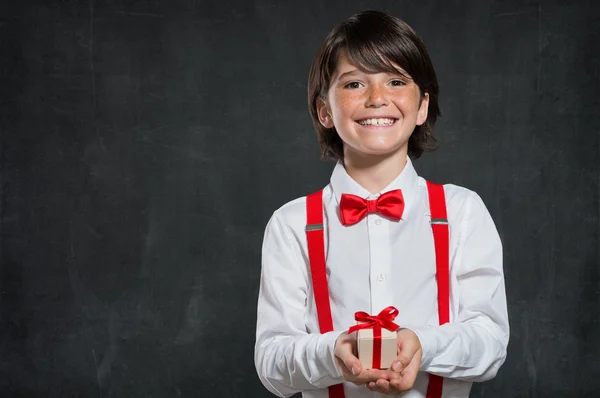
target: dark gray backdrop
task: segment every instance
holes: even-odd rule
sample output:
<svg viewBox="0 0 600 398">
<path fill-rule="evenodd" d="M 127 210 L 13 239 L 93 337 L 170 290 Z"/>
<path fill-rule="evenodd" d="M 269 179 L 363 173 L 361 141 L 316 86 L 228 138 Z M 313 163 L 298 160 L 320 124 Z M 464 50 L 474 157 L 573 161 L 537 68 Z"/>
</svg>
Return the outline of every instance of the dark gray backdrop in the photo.
<svg viewBox="0 0 600 398">
<path fill-rule="evenodd" d="M 592 1 L 307 1 L 292 3 L 273 0 L 173 1 L 3 1 L 0 7 L 1 148 L 0 397 L 268 397 L 253 370 L 253 347 L 261 245 L 265 223 L 277 206 L 326 185 L 333 163 L 321 162 L 306 107 L 307 71 L 316 49 L 333 25 L 364 9 L 388 10 L 404 18 L 425 39 L 439 74 L 443 115 L 436 129 L 442 148 L 415 163 L 419 173 L 430 180 L 465 185 L 481 194 L 496 222 L 505 246 L 505 269 L 512 334 L 507 361 L 495 380 L 475 386 L 472 397 L 600 397 L 600 239 L 599 2 Z"/>
</svg>

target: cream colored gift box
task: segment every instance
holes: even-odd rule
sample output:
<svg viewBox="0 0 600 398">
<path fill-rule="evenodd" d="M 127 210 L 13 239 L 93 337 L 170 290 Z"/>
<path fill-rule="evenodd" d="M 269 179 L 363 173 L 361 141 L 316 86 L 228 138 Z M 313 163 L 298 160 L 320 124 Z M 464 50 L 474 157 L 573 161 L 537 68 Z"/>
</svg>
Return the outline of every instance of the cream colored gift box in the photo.
<svg viewBox="0 0 600 398">
<path fill-rule="evenodd" d="M 362 365 L 363 369 L 372 369 L 373 362 L 374 331 L 371 327 L 367 329 L 361 329 L 357 331 L 357 343 L 358 357 Z M 397 357 L 397 332 L 382 328 L 381 333 L 381 358 L 380 369 L 386 369 L 390 368 L 392 363 Z"/>
</svg>

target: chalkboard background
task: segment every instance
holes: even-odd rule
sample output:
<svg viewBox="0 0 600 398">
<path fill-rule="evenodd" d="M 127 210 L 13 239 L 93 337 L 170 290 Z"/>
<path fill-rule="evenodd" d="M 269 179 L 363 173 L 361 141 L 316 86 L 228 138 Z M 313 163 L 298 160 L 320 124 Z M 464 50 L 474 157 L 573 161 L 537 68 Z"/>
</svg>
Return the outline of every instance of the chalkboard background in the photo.
<svg viewBox="0 0 600 398">
<path fill-rule="evenodd" d="M 425 39 L 439 75 L 443 116 L 436 128 L 442 148 L 416 162 L 418 173 L 431 180 L 468 186 L 482 196 L 496 222 L 505 247 L 505 272 L 512 334 L 506 362 L 495 380 L 475 386 L 471 397 L 600 397 L 600 103 L 600 2 L 593 1 L 307 1 L 291 3 L 273 0 L 169 1 L 64 1 L 3 1 L 0 7 L 1 148 L 0 397 L 269 397 L 254 372 L 253 351 L 261 241 L 266 222 L 277 206 L 326 185 L 334 164 L 321 161 L 306 105 L 308 67 L 318 46 L 333 26 L 359 11 L 378 8 L 403 17 Z"/>
</svg>

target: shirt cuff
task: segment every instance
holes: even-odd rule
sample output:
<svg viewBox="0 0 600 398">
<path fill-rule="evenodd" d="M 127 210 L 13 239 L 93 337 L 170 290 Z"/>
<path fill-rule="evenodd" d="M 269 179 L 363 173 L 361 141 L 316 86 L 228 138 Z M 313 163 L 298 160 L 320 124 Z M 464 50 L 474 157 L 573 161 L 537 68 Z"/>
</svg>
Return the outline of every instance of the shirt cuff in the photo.
<svg viewBox="0 0 600 398">
<path fill-rule="evenodd" d="M 421 371 L 427 371 L 431 363 L 438 351 L 438 340 L 436 336 L 436 327 L 429 325 L 422 325 L 418 326 L 414 325 L 408 325 L 403 327 L 403 329 L 408 329 L 413 331 L 417 336 L 420 342 L 422 349 L 422 358 L 420 368 Z"/>
<path fill-rule="evenodd" d="M 341 383 L 343 380 L 342 374 L 336 363 L 334 352 L 335 344 L 338 337 L 345 331 L 331 331 L 323 334 L 319 345 L 318 354 L 319 358 L 321 362 L 324 366 L 331 378 L 335 379 L 339 379 Z"/>
</svg>

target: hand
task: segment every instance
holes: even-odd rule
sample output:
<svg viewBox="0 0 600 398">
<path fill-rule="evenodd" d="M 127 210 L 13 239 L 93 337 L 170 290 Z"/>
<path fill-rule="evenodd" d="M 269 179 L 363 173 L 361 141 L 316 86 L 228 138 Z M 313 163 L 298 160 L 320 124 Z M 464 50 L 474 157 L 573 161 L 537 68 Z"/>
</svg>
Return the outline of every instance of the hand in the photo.
<svg viewBox="0 0 600 398">
<path fill-rule="evenodd" d="M 360 385 L 380 380 L 384 381 L 388 381 L 397 374 L 389 370 L 369 369 L 363 369 L 356 355 L 356 341 L 355 334 L 349 335 L 346 331 L 337 338 L 335 345 L 334 352 L 336 363 L 342 374 L 344 379 L 357 385 Z"/>
<path fill-rule="evenodd" d="M 392 376 L 387 379 L 381 379 L 369 382 L 366 385 L 368 389 L 372 391 L 390 395 L 396 395 L 413 388 L 416 377 L 420 368 L 422 357 L 422 348 L 419 340 L 416 334 L 412 331 L 408 329 L 400 329 L 397 334 L 397 341 L 398 355 L 396 360 L 391 364 Z"/>
</svg>

